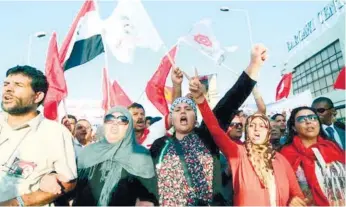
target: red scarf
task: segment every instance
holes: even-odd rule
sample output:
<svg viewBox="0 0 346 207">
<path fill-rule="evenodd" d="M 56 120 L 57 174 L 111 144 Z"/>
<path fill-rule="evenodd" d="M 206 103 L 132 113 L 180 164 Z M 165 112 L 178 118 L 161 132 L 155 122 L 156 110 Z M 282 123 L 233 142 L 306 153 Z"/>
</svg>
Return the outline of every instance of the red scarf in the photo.
<svg viewBox="0 0 346 207">
<path fill-rule="evenodd" d="M 308 148 L 304 146 L 301 140 L 298 136 L 294 136 L 292 144 L 283 148 L 280 153 L 283 154 L 290 163 L 296 173 L 298 166 L 301 165 L 307 180 L 309 186 L 313 196 L 314 202 L 317 205 L 324 206 L 328 206 L 330 205 L 322 190 L 319 185 L 318 180 L 315 173 L 315 163 L 316 159 L 312 148 L 317 148 L 320 152 L 326 163 L 338 161 L 342 163 L 345 163 L 344 151 L 331 141 L 318 137 L 317 142 Z"/>
<path fill-rule="evenodd" d="M 146 139 L 148 135 L 150 132 L 148 128 L 145 128 L 143 133 L 141 137 L 138 139 L 137 138 L 137 143 L 141 145 Z"/>
</svg>

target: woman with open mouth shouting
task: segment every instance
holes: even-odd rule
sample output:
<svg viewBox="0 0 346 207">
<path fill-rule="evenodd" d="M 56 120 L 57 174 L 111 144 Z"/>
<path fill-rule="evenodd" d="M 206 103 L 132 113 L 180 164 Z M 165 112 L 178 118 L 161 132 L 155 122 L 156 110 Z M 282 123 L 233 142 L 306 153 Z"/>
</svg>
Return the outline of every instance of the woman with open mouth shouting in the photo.
<svg viewBox="0 0 346 207">
<path fill-rule="evenodd" d="M 177 99 L 172 103 L 170 114 L 170 121 L 175 129 L 175 134 L 171 137 L 167 136 L 157 139 L 152 145 L 150 150 L 156 167 L 156 171 L 158 179 L 158 184 L 159 204 L 165 206 L 203 206 L 210 205 L 215 206 L 232 205 L 232 201 L 226 202 L 222 195 L 222 186 L 220 158 L 220 153 L 218 148 L 214 142 L 208 129 L 202 121 L 200 127 L 196 127 L 197 110 L 194 101 L 179 94 Z M 250 94 L 256 82 L 259 70 L 266 58 L 266 48 L 262 45 L 255 45 L 251 53 L 251 60 L 249 66 L 240 76 L 237 81 L 233 86 L 218 103 L 214 108 L 214 112 L 216 116 L 225 129 L 229 125 L 228 121 L 231 114 L 238 109 Z M 172 73 L 173 91 L 180 90 L 183 77 L 182 71 L 174 69 Z"/>
<path fill-rule="evenodd" d="M 245 126 L 245 145 L 239 145 L 232 141 L 219 125 L 218 121 L 212 112 L 205 98 L 201 89 L 201 85 L 196 71 L 196 77 L 190 79 L 189 89 L 202 114 L 203 119 L 209 130 L 215 142 L 228 160 L 233 177 L 234 201 L 235 206 L 293 206 L 306 206 L 304 196 L 299 186 L 292 168 L 286 159 L 279 153 L 275 152 L 270 143 L 270 132 L 271 128 L 269 119 L 264 114 L 255 114 L 247 118 Z"/>
</svg>

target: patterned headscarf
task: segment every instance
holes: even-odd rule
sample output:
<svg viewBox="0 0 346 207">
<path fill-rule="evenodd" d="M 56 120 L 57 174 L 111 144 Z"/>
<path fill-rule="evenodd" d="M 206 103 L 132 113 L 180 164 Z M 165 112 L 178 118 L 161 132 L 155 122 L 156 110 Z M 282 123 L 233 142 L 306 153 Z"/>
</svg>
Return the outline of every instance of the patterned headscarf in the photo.
<svg viewBox="0 0 346 207">
<path fill-rule="evenodd" d="M 197 108 L 195 103 L 192 99 L 185 97 L 180 97 L 176 99 L 175 100 L 172 104 L 170 110 L 170 114 L 172 117 L 172 112 L 173 112 L 175 107 L 179 104 L 182 103 L 186 103 L 190 106 L 192 107 L 193 111 L 194 111 L 196 116 L 196 121 L 197 119 Z"/>
<path fill-rule="evenodd" d="M 254 168 L 257 175 L 264 186 L 269 187 L 269 183 L 272 178 L 273 172 L 272 160 L 273 160 L 275 155 L 275 151 L 272 146 L 270 142 L 270 134 L 271 130 L 270 121 L 266 116 L 262 114 L 257 113 L 248 117 L 246 121 L 245 128 L 245 138 L 246 136 L 245 146 L 247 151 L 247 155 L 251 163 Z M 260 144 L 253 144 L 251 140 L 249 139 L 247 134 L 248 128 L 252 121 L 257 118 L 261 119 L 265 124 L 268 129 L 268 133 L 264 143 Z"/>
</svg>

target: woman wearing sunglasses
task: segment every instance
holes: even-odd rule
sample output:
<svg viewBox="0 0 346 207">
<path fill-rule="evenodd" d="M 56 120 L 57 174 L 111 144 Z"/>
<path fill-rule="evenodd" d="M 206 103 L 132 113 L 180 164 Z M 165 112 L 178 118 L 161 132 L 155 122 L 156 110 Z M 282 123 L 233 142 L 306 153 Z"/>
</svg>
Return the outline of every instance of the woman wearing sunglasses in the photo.
<svg viewBox="0 0 346 207">
<path fill-rule="evenodd" d="M 317 114 L 313 108 L 307 107 L 298 107 L 293 110 L 288 121 L 288 133 L 286 145 L 282 148 L 281 153 L 285 156 L 292 166 L 296 174 L 299 183 L 303 192 L 308 199 L 310 204 L 313 205 L 326 206 L 331 205 L 335 206 L 340 205 L 344 205 L 345 183 L 345 152 L 335 143 L 327 139 L 322 129 L 320 121 Z"/>
<path fill-rule="evenodd" d="M 197 77 L 190 80 L 190 91 L 201 112 L 204 120 L 215 142 L 227 159 L 230 165 L 230 169 L 233 176 L 234 202 L 235 206 L 293 206 L 305 206 L 304 197 L 291 166 L 283 156 L 272 148 L 270 141 L 270 132 L 271 128 L 269 119 L 264 114 L 255 114 L 247 118 L 245 126 L 245 144 L 241 145 L 237 144 L 227 136 L 220 126 L 215 116 L 211 110 L 201 90 L 201 84 Z"/>
<path fill-rule="evenodd" d="M 100 141 L 85 148 L 81 153 L 77 160 L 78 168 L 78 180 L 76 190 L 76 197 L 74 205 L 79 206 L 93 206 L 97 205 L 108 206 L 112 206 L 145 205 L 152 205 L 157 204 L 156 195 L 156 178 L 153 163 L 151 157 L 146 149 L 136 143 L 132 117 L 128 110 L 122 107 L 115 107 L 110 109 L 104 119 L 104 136 Z"/>
</svg>

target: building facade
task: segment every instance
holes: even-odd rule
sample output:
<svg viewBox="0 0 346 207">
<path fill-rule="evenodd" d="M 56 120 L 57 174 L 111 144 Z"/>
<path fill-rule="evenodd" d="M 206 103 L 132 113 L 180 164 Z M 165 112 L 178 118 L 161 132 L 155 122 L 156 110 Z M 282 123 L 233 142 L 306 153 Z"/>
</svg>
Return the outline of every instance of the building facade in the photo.
<svg viewBox="0 0 346 207">
<path fill-rule="evenodd" d="M 341 0 L 331 0 L 325 7 L 318 11 L 316 16 L 310 21 L 292 38 L 293 40 L 287 42 L 288 57 L 284 64 L 282 74 L 293 72 L 292 90 L 293 94 L 298 94 L 309 89 L 314 99 L 321 96 L 330 98 L 337 109 L 337 120 L 345 121 L 345 90 L 336 90 L 332 87 L 341 70 L 345 65 L 345 2 Z"/>
</svg>

